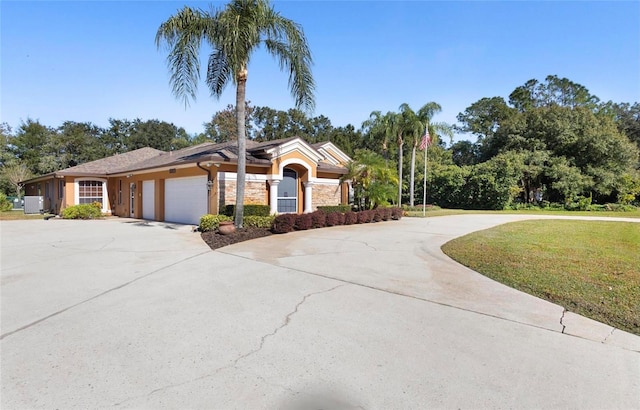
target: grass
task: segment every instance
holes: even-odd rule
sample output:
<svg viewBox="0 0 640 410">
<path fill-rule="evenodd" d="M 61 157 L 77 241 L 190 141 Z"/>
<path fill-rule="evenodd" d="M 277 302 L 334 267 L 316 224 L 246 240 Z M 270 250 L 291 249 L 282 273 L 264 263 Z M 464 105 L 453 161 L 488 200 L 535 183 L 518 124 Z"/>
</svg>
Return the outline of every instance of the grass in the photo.
<svg viewBox="0 0 640 410">
<path fill-rule="evenodd" d="M 501 283 L 563 306 L 568 310 L 640 336 L 640 224 L 604 221 L 538 220 L 511 223 L 460 237 L 443 245 L 442 250 L 455 260 Z"/>
<path fill-rule="evenodd" d="M 6 221 L 7 220 L 34 220 L 43 219 L 47 215 L 39 214 L 25 214 L 23 210 L 10 210 L 12 211 L 0 212 L 0 221 L 2 220 Z"/>
<path fill-rule="evenodd" d="M 426 213 L 426 217 L 445 216 L 449 215 L 472 214 L 522 214 L 545 215 L 568 216 L 586 216 L 609 217 L 640 218 L 640 209 L 633 211 L 625 212 L 617 211 L 577 211 L 555 210 L 471 210 L 449 209 L 437 209 L 431 210 L 427 209 Z M 408 211 L 406 216 L 413 217 L 423 217 L 423 211 Z"/>
</svg>

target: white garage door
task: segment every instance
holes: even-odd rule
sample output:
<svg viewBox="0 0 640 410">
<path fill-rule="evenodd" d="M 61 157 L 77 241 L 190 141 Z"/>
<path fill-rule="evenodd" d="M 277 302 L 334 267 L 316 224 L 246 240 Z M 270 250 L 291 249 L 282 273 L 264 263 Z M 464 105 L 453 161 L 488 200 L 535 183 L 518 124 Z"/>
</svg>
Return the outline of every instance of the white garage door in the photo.
<svg viewBox="0 0 640 410">
<path fill-rule="evenodd" d="M 186 224 L 199 224 L 200 218 L 207 213 L 208 206 L 207 177 L 205 176 L 192 177 L 168 179 L 165 180 L 165 221 Z"/>
<path fill-rule="evenodd" d="M 155 180 L 149 180 L 147 181 L 143 181 L 142 198 L 143 215 L 143 219 L 151 220 L 155 220 Z"/>
</svg>

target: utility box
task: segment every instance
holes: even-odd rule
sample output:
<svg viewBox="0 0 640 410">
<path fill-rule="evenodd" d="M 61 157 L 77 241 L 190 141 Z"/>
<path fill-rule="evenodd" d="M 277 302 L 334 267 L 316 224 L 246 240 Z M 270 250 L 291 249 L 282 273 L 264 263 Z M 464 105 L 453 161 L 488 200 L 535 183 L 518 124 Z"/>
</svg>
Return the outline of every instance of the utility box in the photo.
<svg viewBox="0 0 640 410">
<path fill-rule="evenodd" d="M 44 201 L 43 196 L 24 196 L 24 214 L 35 214 L 42 213 L 44 209 L 43 206 Z"/>
</svg>

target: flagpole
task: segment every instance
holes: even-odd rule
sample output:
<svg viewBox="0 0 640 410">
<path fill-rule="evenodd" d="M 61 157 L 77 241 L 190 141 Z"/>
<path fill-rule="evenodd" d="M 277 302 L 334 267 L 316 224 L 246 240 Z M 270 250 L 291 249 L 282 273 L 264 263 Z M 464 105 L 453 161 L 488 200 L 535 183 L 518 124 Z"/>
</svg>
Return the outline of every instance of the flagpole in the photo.
<svg viewBox="0 0 640 410">
<path fill-rule="evenodd" d="M 427 153 L 429 144 L 427 139 L 427 144 L 426 144 L 424 152 L 425 152 L 424 165 L 423 191 L 423 216 L 426 216 L 426 207 L 427 193 L 426 189 L 427 167 Z M 425 128 L 425 136 L 428 135 L 428 125 L 426 125 Z"/>
</svg>

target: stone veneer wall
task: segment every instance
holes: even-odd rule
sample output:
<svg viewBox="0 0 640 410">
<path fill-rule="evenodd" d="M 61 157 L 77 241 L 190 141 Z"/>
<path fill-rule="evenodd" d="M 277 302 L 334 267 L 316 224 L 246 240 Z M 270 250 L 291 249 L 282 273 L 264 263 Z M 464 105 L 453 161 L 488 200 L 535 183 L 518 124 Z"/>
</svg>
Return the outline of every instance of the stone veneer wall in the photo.
<svg viewBox="0 0 640 410">
<path fill-rule="evenodd" d="M 341 202 L 341 189 L 340 185 L 334 185 L 315 183 L 312 188 L 312 202 L 314 210 L 319 206 L 328 206 L 339 205 Z"/>
<path fill-rule="evenodd" d="M 245 204 L 261 204 L 268 205 L 267 198 L 266 182 L 250 181 L 245 183 Z M 224 205 L 235 204 L 236 194 L 236 181 L 220 180 L 220 190 L 219 188 L 220 197 L 219 204 L 221 210 Z"/>
</svg>

